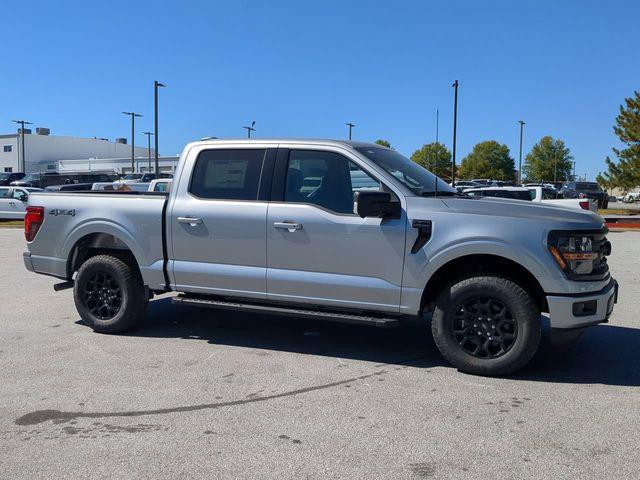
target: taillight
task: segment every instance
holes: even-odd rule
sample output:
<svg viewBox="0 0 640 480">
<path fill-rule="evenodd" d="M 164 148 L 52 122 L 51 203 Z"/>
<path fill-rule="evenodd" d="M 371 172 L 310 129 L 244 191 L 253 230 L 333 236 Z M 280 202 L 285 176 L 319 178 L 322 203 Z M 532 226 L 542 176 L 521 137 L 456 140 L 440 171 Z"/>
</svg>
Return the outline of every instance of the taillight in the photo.
<svg viewBox="0 0 640 480">
<path fill-rule="evenodd" d="M 590 206 L 589 201 L 580 201 L 579 204 L 580 208 L 587 210 L 590 210 Z"/>
<path fill-rule="evenodd" d="M 31 242 L 35 237 L 39 229 L 43 222 L 44 218 L 44 207 L 38 206 L 26 206 L 26 213 L 24 221 L 25 234 L 25 238 L 27 242 Z"/>
</svg>

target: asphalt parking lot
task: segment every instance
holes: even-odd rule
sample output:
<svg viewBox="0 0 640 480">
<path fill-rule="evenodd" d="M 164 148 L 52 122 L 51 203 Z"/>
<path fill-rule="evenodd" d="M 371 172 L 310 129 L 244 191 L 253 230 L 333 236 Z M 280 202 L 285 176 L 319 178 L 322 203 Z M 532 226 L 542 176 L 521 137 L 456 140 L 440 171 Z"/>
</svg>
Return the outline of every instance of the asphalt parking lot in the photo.
<svg viewBox="0 0 640 480">
<path fill-rule="evenodd" d="M 461 374 L 443 362 L 423 325 L 411 325 L 392 331 L 304 320 L 172 306 L 166 297 L 153 300 L 146 324 L 125 336 L 96 335 L 79 321 L 70 291 L 53 293 L 53 279 L 28 273 L 22 266 L 23 237 L 20 229 L 0 229 L 0 330 L 0 478 L 216 478 L 259 479 L 562 478 L 640 478 L 640 324 L 637 300 L 640 289 L 640 232 L 609 233 L 614 251 L 609 264 L 621 287 L 619 302 L 609 324 L 592 328 L 571 348 L 545 347 L 529 368 L 511 379 L 491 379 Z"/>
</svg>

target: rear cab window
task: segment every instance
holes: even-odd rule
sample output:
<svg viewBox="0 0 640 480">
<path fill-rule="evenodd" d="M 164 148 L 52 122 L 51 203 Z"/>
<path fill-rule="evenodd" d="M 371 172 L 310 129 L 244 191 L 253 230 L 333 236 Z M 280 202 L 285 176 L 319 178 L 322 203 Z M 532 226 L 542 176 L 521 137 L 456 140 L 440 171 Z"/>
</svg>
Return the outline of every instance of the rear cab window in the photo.
<svg viewBox="0 0 640 480">
<path fill-rule="evenodd" d="M 212 149 L 201 151 L 196 160 L 188 190 L 191 195 L 203 199 L 230 200 L 257 200 L 261 175 L 266 151 L 265 149 Z"/>
</svg>

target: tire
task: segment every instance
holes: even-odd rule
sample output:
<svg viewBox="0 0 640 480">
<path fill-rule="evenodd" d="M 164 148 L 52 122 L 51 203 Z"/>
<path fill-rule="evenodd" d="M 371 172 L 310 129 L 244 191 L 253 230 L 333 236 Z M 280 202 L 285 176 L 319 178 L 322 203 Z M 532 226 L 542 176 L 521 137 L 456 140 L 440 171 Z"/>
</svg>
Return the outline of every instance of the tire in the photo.
<svg viewBox="0 0 640 480">
<path fill-rule="evenodd" d="M 441 292 L 436 301 L 436 305 L 432 318 L 432 332 L 435 343 L 444 358 L 460 371 L 471 374 L 490 376 L 511 374 L 527 365 L 538 350 L 541 338 L 541 322 L 540 313 L 531 296 L 517 284 L 505 278 L 487 275 L 470 277 L 455 282 Z"/>
<path fill-rule="evenodd" d="M 74 284 L 74 300 L 77 310 L 81 317 L 95 332 L 104 333 L 120 333 L 132 328 L 145 317 L 148 302 L 141 276 L 138 270 L 122 259 L 111 255 L 97 255 L 84 262 L 79 269 Z"/>
</svg>

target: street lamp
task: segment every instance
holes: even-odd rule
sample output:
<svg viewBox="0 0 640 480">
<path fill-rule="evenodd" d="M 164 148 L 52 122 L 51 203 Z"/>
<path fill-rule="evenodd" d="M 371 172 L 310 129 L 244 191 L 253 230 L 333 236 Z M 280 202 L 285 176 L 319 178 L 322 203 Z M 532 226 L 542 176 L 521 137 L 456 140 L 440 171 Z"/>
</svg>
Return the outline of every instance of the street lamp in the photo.
<svg viewBox="0 0 640 480">
<path fill-rule="evenodd" d="M 135 117 L 142 117 L 143 115 L 133 112 L 122 112 L 123 114 L 131 116 L 131 159 L 132 173 L 135 173 L 135 150 L 134 152 L 135 146 Z"/>
<path fill-rule="evenodd" d="M 525 122 L 521 120 L 517 121 L 520 125 L 520 133 L 519 154 L 519 160 L 518 179 L 518 183 L 521 184 L 522 182 L 522 160 L 523 138 L 523 128 L 525 124 Z"/>
<path fill-rule="evenodd" d="M 457 129 L 457 115 L 458 95 L 458 91 L 459 83 L 456 79 L 452 85 L 454 88 L 454 112 L 453 135 L 452 162 L 452 175 L 451 184 L 453 185 L 455 181 L 456 159 L 456 151 Z"/>
<path fill-rule="evenodd" d="M 247 130 L 247 138 L 251 139 L 251 132 L 256 130 L 255 129 L 254 127 L 256 122 L 257 121 L 253 120 L 250 126 L 243 126 L 242 128 Z"/>
<path fill-rule="evenodd" d="M 347 125 L 349 129 L 348 132 L 348 136 L 349 140 L 352 140 L 352 130 L 356 125 L 352 123 L 349 122 L 345 124 Z"/>
<path fill-rule="evenodd" d="M 159 87 L 166 87 L 166 85 L 161 83 L 157 81 L 154 81 L 154 126 L 155 148 L 154 159 L 155 173 L 157 174 L 159 169 L 158 152 L 158 90 Z"/>
<path fill-rule="evenodd" d="M 18 168 L 24 173 L 26 173 L 26 167 L 25 144 L 25 125 L 31 125 L 34 123 L 23 120 L 12 120 L 12 122 L 21 125 L 21 131 L 20 129 L 21 137 L 21 147 L 22 165 L 22 169 L 20 166 L 20 161 L 18 162 L 19 164 Z"/>
<path fill-rule="evenodd" d="M 152 132 L 147 131 L 143 132 L 140 132 L 147 136 L 148 144 L 148 173 L 151 173 L 151 148 L 150 137 L 154 135 L 154 133 Z M 157 175 L 157 170 L 156 173 Z"/>
</svg>

